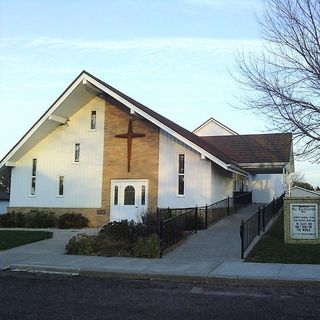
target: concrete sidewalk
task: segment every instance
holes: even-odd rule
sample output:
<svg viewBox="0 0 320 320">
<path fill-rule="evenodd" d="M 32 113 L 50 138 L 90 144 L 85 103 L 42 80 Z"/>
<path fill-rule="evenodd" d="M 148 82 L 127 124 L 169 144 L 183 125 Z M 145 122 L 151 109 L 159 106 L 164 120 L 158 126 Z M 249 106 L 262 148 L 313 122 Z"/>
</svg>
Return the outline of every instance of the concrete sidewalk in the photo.
<svg viewBox="0 0 320 320">
<path fill-rule="evenodd" d="M 202 282 L 223 280 L 264 281 L 305 281 L 320 284 L 320 265 L 265 264 L 257 263 L 245 263 L 238 259 L 231 259 L 209 256 L 201 260 L 172 255 L 162 259 L 147 259 L 112 257 L 80 256 L 64 255 L 64 247 L 68 240 L 76 233 L 96 233 L 97 229 L 87 230 L 53 230 L 54 234 L 53 238 L 0 252 L 0 269 L 25 270 L 47 272 L 56 272 L 85 275 L 114 276 L 122 277 L 160 279 L 172 280 L 198 281 Z"/>
</svg>

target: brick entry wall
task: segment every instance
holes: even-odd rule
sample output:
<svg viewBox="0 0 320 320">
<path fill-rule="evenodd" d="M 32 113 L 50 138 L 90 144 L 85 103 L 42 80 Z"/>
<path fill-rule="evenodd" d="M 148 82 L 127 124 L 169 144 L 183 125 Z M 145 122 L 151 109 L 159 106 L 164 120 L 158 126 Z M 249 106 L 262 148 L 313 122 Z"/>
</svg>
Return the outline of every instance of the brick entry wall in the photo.
<svg viewBox="0 0 320 320">
<path fill-rule="evenodd" d="M 108 222 L 110 217 L 110 190 L 111 180 L 126 179 L 149 179 L 149 200 L 148 204 L 150 213 L 156 211 L 158 195 L 158 177 L 159 155 L 159 128 L 154 125 L 150 122 L 136 114 L 130 114 L 128 108 L 122 106 L 113 101 L 106 102 L 105 111 L 104 159 L 102 197 L 102 208 L 106 210 L 106 222 Z M 130 118 L 132 118 L 132 127 L 134 133 L 143 133 L 146 137 L 137 138 L 133 139 L 132 145 L 131 162 L 131 169 L 128 173 L 127 166 L 127 139 L 116 138 L 115 135 L 118 134 L 126 133 L 128 129 L 128 123 Z"/>
</svg>

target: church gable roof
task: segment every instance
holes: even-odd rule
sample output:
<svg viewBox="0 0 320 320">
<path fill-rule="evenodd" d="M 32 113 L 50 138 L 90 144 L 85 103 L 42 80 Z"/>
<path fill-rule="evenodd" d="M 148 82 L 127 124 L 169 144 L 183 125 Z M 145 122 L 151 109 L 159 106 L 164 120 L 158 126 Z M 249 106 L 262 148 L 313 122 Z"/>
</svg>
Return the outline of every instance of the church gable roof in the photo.
<svg viewBox="0 0 320 320">
<path fill-rule="evenodd" d="M 274 133 L 272 134 L 257 134 L 225 136 L 205 136 L 201 138 L 213 147 L 219 149 L 223 149 L 224 153 L 234 161 L 238 163 L 241 167 L 248 168 L 250 164 L 277 164 L 280 166 L 284 164 L 290 163 L 291 159 L 292 143 L 292 133 Z"/>
<path fill-rule="evenodd" d="M 176 133 L 186 139 L 185 140 L 186 144 L 192 143 L 202 149 L 202 152 L 207 152 L 209 157 L 210 158 L 210 155 L 214 157 L 214 159 L 211 158 L 214 162 L 218 162 L 219 165 L 224 164 L 226 169 L 230 169 L 230 171 L 237 171 L 244 172 L 242 168 L 234 161 L 230 158 L 222 151 L 220 149 L 216 148 L 200 138 L 200 137 L 179 125 L 151 109 L 140 103 L 128 96 L 106 83 L 95 77 L 89 74 L 95 80 L 102 84 L 116 94 L 127 101 L 134 106 L 135 106 L 140 110 L 133 110 L 142 115 L 139 111 L 143 111 L 148 116 L 147 118 L 166 131 L 172 134 Z M 169 128 L 172 131 L 168 130 L 165 130 Z M 161 124 L 165 126 L 164 129 Z M 153 118 L 156 122 L 152 121 Z M 119 99 L 117 99 L 120 103 Z"/>
<path fill-rule="evenodd" d="M 228 140 L 227 145 L 223 142 L 222 138 L 246 139 L 251 135 L 241 136 L 237 135 L 218 137 L 217 136 L 213 142 L 212 137 L 200 137 L 128 96 L 92 75 L 86 71 L 82 71 L 78 77 L 74 80 L 35 124 L 8 153 L 1 161 L 0 166 L 0 171 L 4 170 L 6 165 L 11 166 L 29 150 L 42 140 L 46 136 L 56 129 L 59 125 L 63 124 L 76 112 L 92 99 L 97 96 L 107 100 L 109 99 L 130 109 L 131 112 L 138 114 L 198 152 L 201 156 L 209 159 L 226 170 L 243 174 L 248 174 L 239 163 L 247 159 L 243 156 L 242 158 L 237 154 L 240 150 L 237 142 L 233 140 Z M 268 147 L 272 155 L 280 152 L 275 144 L 276 151 L 272 150 L 272 144 L 264 145 L 265 152 L 254 154 L 256 158 L 260 154 L 258 161 L 265 161 L 271 156 L 267 151 Z M 260 148 L 264 140 L 258 138 L 255 140 L 255 147 Z M 239 151 L 231 150 L 235 147 Z M 246 145 L 246 141 L 245 143 L 239 145 Z M 254 158 L 253 154 L 250 159 Z"/>
<path fill-rule="evenodd" d="M 210 136 L 231 135 L 235 135 L 239 134 L 237 133 L 217 120 L 211 117 L 206 121 L 196 128 L 193 132 L 195 134 L 199 136 Z"/>
</svg>

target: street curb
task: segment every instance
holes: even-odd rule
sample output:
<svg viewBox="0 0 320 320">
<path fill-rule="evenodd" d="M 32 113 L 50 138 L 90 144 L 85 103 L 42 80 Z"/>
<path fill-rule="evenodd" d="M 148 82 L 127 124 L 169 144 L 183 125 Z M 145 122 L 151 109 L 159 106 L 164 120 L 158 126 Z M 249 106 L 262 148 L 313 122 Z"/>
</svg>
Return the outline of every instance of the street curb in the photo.
<svg viewBox="0 0 320 320">
<path fill-rule="evenodd" d="M 40 273 L 61 274 L 72 276 L 85 276 L 90 277 L 113 278 L 124 279 L 164 281 L 187 282 L 206 284 L 250 286 L 296 286 L 307 287 L 313 286 L 320 287 L 320 279 L 315 280 L 307 279 L 302 280 L 282 279 L 272 279 L 252 278 L 236 276 L 232 277 L 222 277 L 181 275 L 158 274 L 148 273 L 119 272 L 97 269 L 96 270 L 67 267 L 58 267 L 39 265 L 32 265 L 12 264 L 6 269 L 11 271 L 30 272 Z"/>
</svg>

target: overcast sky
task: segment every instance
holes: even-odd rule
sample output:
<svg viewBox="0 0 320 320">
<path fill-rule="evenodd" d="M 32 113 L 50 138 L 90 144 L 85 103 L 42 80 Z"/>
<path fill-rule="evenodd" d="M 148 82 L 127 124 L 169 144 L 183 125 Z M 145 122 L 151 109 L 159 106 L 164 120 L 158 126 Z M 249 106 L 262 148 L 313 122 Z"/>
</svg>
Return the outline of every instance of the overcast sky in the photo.
<svg viewBox="0 0 320 320">
<path fill-rule="evenodd" d="M 79 73 L 84 69 L 137 100 L 192 131 L 211 116 L 241 134 L 268 132 L 263 121 L 248 113 L 234 108 L 242 94 L 238 84 L 231 75 L 235 72 L 235 54 L 240 51 L 249 54 L 258 52 L 262 45 L 257 17 L 262 14 L 262 0 L 100 0 L 47 0 L 1 0 L 0 5 L 0 106 L 1 128 L 0 158 L 2 158 L 53 102 Z M 296 161 L 296 169 L 305 173 L 305 180 L 314 185 L 320 185 L 320 166 Z"/>
</svg>

